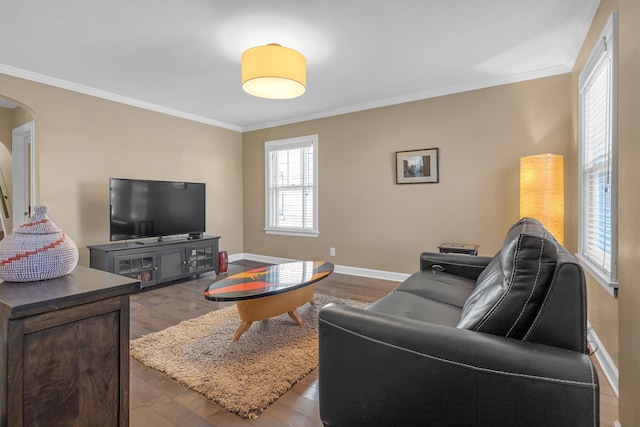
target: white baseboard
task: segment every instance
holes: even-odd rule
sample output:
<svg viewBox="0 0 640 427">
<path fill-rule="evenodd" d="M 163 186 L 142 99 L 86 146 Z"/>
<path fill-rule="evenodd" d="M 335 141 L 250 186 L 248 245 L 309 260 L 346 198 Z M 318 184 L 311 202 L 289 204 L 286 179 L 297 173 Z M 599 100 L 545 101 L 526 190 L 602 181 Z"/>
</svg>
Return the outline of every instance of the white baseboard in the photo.
<svg viewBox="0 0 640 427">
<path fill-rule="evenodd" d="M 362 268 L 346 266 L 335 265 L 334 270 L 335 273 L 386 280 L 400 282 L 406 280 L 409 276 L 409 274 Z M 273 264 L 300 261 L 294 259 L 282 258 L 260 255 L 249 253 L 241 253 L 229 256 L 229 262 L 243 259 Z"/>
<path fill-rule="evenodd" d="M 237 255 L 241 256 L 239 259 L 254 261 L 266 263 L 271 264 L 275 264 L 291 262 L 299 261 L 300 260 L 292 259 L 267 256 L 249 253 L 242 253 Z"/>
<path fill-rule="evenodd" d="M 594 344 L 593 348 L 595 351 L 595 356 L 601 366 L 605 376 L 616 396 L 619 397 L 618 385 L 619 377 L 619 373 L 617 368 L 590 323 L 587 321 L 588 332 L 587 339 Z"/>
<path fill-rule="evenodd" d="M 334 271 L 337 273 L 350 275 L 385 280 L 400 282 L 404 281 L 410 276 L 409 274 L 370 269 L 346 266 L 336 265 Z"/>
<path fill-rule="evenodd" d="M 230 263 L 236 261 L 238 261 L 244 259 L 243 255 L 245 255 L 242 253 L 238 253 L 240 254 L 228 254 L 228 262 Z"/>
</svg>

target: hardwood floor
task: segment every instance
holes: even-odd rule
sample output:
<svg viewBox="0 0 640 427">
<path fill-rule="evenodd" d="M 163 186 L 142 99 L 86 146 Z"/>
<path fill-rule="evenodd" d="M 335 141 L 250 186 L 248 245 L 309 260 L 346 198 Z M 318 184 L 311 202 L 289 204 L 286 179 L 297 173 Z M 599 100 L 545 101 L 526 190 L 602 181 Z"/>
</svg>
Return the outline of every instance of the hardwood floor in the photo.
<svg viewBox="0 0 640 427">
<path fill-rule="evenodd" d="M 318 409 L 318 384 L 317 371 L 313 371 L 273 404 L 256 420 L 245 420 L 231 413 L 197 393 L 156 371 L 130 358 L 130 423 L 131 427 L 208 426 L 226 427 L 245 426 L 293 426 L 297 427 L 322 426 Z M 232 304 L 211 302 L 204 299 L 203 291 L 216 278 L 216 274 L 205 274 L 196 279 L 145 291 L 131 296 L 131 339 L 137 338 L 148 333 L 161 330 L 187 319 L 194 318 Z M 373 302 L 385 295 L 397 286 L 396 282 L 338 274 L 334 273 L 330 277 L 319 282 L 316 287 L 317 293 L 367 302 Z M 612 426 L 618 415 L 618 402 L 601 371 L 599 371 L 601 390 L 601 426 Z M 229 264 L 227 276 L 265 264 L 245 260 Z"/>
</svg>

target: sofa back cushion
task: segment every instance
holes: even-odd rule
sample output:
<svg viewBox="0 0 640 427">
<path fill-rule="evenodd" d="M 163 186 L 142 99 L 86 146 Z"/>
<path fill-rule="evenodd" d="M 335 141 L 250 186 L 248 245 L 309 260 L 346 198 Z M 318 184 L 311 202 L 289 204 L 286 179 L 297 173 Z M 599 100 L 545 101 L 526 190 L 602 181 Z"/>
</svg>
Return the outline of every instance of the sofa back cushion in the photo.
<svg viewBox="0 0 640 427">
<path fill-rule="evenodd" d="M 552 280 L 558 258 L 557 243 L 537 220 L 530 218 L 523 218 L 511 227 L 504 241 L 502 248 L 477 279 L 476 286 L 463 306 L 461 318 L 457 327 L 519 339 L 523 338 L 536 315 Z"/>
</svg>

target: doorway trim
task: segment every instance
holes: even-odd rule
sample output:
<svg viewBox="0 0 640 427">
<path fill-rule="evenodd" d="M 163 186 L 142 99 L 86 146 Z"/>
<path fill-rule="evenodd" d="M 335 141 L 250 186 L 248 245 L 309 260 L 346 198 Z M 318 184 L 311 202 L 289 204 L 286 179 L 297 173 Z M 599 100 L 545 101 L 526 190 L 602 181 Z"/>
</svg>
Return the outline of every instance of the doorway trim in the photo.
<svg viewBox="0 0 640 427">
<path fill-rule="evenodd" d="M 13 185 L 13 198 L 12 202 L 13 212 L 13 227 L 14 229 L 28 220 L 32 208 L 35 204 L 36 196 L 35 173 L 36 169 L 35 160 L 36 156 L 35 145 L 35 121 L 32 120 L 12 130 Z"/>
</svg>

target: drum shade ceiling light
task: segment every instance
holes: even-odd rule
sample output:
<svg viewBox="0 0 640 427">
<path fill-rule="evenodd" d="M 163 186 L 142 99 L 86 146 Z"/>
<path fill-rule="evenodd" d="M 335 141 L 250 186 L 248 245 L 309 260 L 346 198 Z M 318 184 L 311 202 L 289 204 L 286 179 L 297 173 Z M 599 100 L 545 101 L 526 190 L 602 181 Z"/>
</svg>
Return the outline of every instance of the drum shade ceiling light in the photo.
<svg viewBox="0 0 640 427">
<path fill-rule="evenodd" d="M 255 47 L 245 51 L 242 55 L 242 87 L 244 91 L 253 96 L 272 99 L 288 99 L 298 97 L 306 91 L 306 59 L 302 54 L 295 50 L 274 43 L 263 46 Z"/>
</svg>

